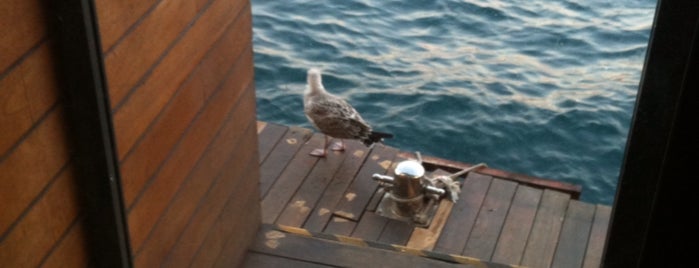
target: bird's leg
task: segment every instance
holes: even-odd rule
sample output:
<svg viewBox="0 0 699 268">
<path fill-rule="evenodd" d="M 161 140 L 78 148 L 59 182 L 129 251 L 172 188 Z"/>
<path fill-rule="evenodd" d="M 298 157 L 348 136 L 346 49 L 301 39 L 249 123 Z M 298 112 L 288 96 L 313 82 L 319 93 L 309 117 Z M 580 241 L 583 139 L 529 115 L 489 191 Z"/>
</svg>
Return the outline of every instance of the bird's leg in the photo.
<svg viewBox="0 0 699 268">
<path fill-rule="evenodd" d="M 325 157 L 328 140 L 327 135 L 324 135 L 325 138 L 322 150 L 321 148 L 314 149 L 311 153 L 310 151 L 310 155 L 318 157 Z"/>
<path fill-rule="evenodd" d="M 340 142 L 333 143 L 330 148 L 331 150 L 336 151 L 344 151 L 345 149 L 344 139 L 340 139 Z"/>
</svg>

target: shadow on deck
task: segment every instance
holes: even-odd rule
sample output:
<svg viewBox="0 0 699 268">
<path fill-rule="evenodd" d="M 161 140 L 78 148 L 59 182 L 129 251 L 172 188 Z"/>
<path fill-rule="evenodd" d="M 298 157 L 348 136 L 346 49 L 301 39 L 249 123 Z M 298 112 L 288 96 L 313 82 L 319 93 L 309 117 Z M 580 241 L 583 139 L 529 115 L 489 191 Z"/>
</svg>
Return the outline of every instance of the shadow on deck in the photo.
<svg viewBox="0 0 699 268">
<path fill-rule="evenodd" d="M 274 263 L 301 264 L 306 263 L 323 266 L 355 266 L 361 263 L 369 264 L 408 263 L 412 266 L 434 266 L 435 259 L 494 267 L 499 263 L 532 267 L 599 267 L 611 210 L 608 206 L 591 204 L 579 201 L 580 187 L 564 183 L 488 168 L 469 173 L 465 178 L 459 178 L 462 183 L 461 199 L 455 204 L 445 200 L 440 203 L 439 211 L 429 228 L 418 228 L 404 222 L 388 219 L 375 214 L 381 193 L 371 177 L 373 173 L 390 174 L 397 163 L 414 157 L 412 153 L 402 152 L 395 148 L 379 145 L 370 150 L 358 142 L 346 142 L 346 152 L 330 152 L 326 158 L 319 159 L 308 155 L 312 149 L 320 147 L 324 137 L 308 129 L 258 122 L 259 149 L 260 155 L 262 222 L 266 224 L 259 233 L 257 243 L 250 249 L 246 262 L 247 267 L 258 267 Z M 429 175 L 454 171 L 471 165 L 432 157 L 423 157 Z M 286 242 L 268 237 L 273 231 L 285 235 Z M 320 258 L 298 252 L 317 252 L 325 248 Z M 284 230 L 284 226 L 295 227 L 296 234 Z M 397 263 L 394 256 L 402 256 L 403 261 Z"/>
</svg>

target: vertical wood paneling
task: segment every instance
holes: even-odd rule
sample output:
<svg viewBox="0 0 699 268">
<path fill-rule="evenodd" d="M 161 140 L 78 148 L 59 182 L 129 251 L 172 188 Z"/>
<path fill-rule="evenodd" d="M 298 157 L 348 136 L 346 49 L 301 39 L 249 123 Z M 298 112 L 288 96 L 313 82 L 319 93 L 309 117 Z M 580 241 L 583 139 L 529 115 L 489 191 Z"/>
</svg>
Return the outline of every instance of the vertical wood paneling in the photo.
<svg viewBox="0 0 699 268">
<path fill-rule="evenodd" d="M 4 0 L 0 2 L 0 31 L 0 57 L 0 74 L 5 73 L 7 68 L 16 62 L 42 39 L 46 34 L 46 29 L 44 13 L 41 7 L 41 1 L 31 0 Z"/>
<path fill-rule="evenodd" d="M 217 42 L 204 60 L 161 113 L 141 140 L 133 150 L 122 162 L 122 177 L 124 177 L 124 192 L 126 203 L 130 206 L 138 192 L 151 176 L 155 173 L 177 141 L 204 104 L 204 100 L 208 99 L 215 89 L 220 88 L 219 84 L 229 72 L 243 73 L 241 77 L 246 76 L 252 76 L 252 57 L 241 57 L 244 48 L 237 39 L 241 37 L 251 39 L 249 33 L 241 33 L 237 31 L 240 27 L 231 26 L 222 39 Z M 240 22 L 249 26 L 249 20 Z M 231 71 L 234 65 L 236 69 Z"/>
<path fill-rule="evenodd" d="M 256 169 L 250 170 L 249 167 L 254 166 L 256 159 L 251 155 L 242 154 L 233 159 L 219 179 L 219 183 L 212 188 L 212 192 L 207 195 L 187 226 L 179 237 L 178 241 L 170 251 L 165 263 L 165 267 L 180 266 L 188 266 L 199 249 L 204 245 L 210 247 L 215 243 L 223 243 L 223 240 L 211 241 L 217 239 L 224 239 L 221 229 L 229 227 L 217 222 L 235 220 L 239 221 L 256 220 L 253 214 L 247 214 L 240 212 L 232 213 L 227 211 L 233 210 L 238 211 L 243 204 L 258 203 L 258 192 L 247 187 L 257 187 L 254 178 L 258 173 Z M 242 139 L 243 145 L 240 151 L 253 149 L 257 145 Z M 260 207 L 246 207 L 244 211 L 254 213 Z M 255 132 L 249 130 L 245 137 L 250 138 L 249 134 Z M 213 231 L 216 235 L 209 235 Z"/>
<path fill-rule="evenodd" d="M 72 171 L 67 168 L 56 180 L 29 210 L 26 215 L 19 220 L 16 225 L 0 244 L 0 263 L 7 267 L 28 267 L 37 266 L 42 259 L 36 256 L 45 256 L 56 242 L 75 220 L 79 212 L 79 205 L 78 195 Z"/>
<path fill-rule="evenodd" d="M 125 96 L 163 54 L 168 52 L 166 50 L 195 17 L 196 13 L 193 2 L 185 0 L 166 0 L 158 3 L 154 10 L 141 20 L 134 30 L 127 35 L 112 51 L 105 55 L 105 68 L 107 76 L 113 79 L 108 79 L 109 85 L 110 97 L 113 106 L 119 104 Z"/>
<path fill-rule="evenodd" d="M 116 1 L 96 0 L 97 12 L 112 103 L 117 107 L 114 111 L 115 130 L 123 180 L 135 182 L 126 187 L 130 209 L 128 219 L 133 250 L 138 252 L 137 265 L 141 267 L 159 266 L 170 252 L 182 243 L 196 243 L 186 264 L 191 262 L 197 249 L 217 249 L 208 253 L 207 264 L 238 264 L 259 223 L 260 214 L 257 183 L 259 179 L 253 77 L 251 12 L 248 0 L 206 0 L 190 1 L 176 0 Z M 14 25 L 0 29 L 0 121 L 0 204 L 0 262 L 3 267 L 87 267 L 90 255 L 85 236 L 79 189 L 72 172 L 68 131 L 57 85 L 50 40 L 46 42 L 45 15 L 41 1 L 0 1 L 0 25 Z M 204 239 L 211 228 L 220 228 L 217 247 Z M 250 219 L 233 217 L 241 211 L 249 213 Z M 205 232 L 193 237 L 193 226 Z"/>
<path fill-rule="evenodd" d="M 189 74 L 198 64 L 208 49 L 222 35 L 228 24 L 238 19 L 238 15 L 244 6 L 243 1 L 217 0 L 204 11 L 194 24 L 174 46 L 145 79 L 142 84 L 139 84 L 114 114 L 114 123 L 117 141 L 117 149 L 120 160 L 130 149 L 162 109 L 169 101 L 181 83 L 187 78 Z M 121 77 L 108 76 L 109 81 L 121 79 Z M 239 31 L 250 30 L 242 26 Z M 116 99 L 111 103 L 117 103 Z"/>
<path fill-rule="evenodd" d="M 0 158 L 7 153 L 32 126 L 39 121 L 56 102 L 57 91 L 55 77 L 52 64 L 53 59 L 47 43 L 43 44 L 33 51 L 21 62 L 3 78 L 0 78 L 0 111 L 0 146 Z"/>
<path fill-rule="evenodd" d="M 160 0 L 123 0 L 119 1 L 105 0 L 95 0 L 103 49 L 105 51 L 109 50 L 120 37 L 135 23 L 140 20 L 147 10 Z"/>
<path fill-rule="evenodd" d="M 0 52 L 0 205 L 0 265 L 4 267 L 37 267 L 43 263 L 50 267 L 59 258 L 72 267 L 81 267 L 80 263 L 87 260 L 86 250 L 74 247 L 69 251 L 63 251 L 66 238 L 73 225 L 79 224 L 81 202 L 70 161 L 70 149 L 62 104 L 58 103 L 59 90 L 54 65 L 54 55 L 46 36 L 46 14 L 41 1 L 9 0 L 0 2 Z"/>
<path fill-rule="evenodd" d="M 62 110 L 58 108 L 54 110 L 29 133 L 26 139 L 21 142 L 0 164 L 0 204 L 4 205 L 0 212 L 0 234 L 6 233 L 7 229 L 37 196 L 49 182 L 68 161 L 69 155 Z"/>
<path fill-rule="evenodd" d="M 65 237 L 59 242 L 51 253 L 47 257 L 40 267 L 51 268 L 71 267 L 75 268 L 88 267 L 88 263 L 89 255 L 86 240 L 86 236 L 82 222 L 79 219 L 68 231 Z"/>
<path fill-rule="evenodd" d="M 156 220 L 155 215 L 159 215 L 168 204 L 186 175 L 194 166 L 208 145 L 215 136 L 225 117 L 229 114 L 244 86 L 252 81 L 248 79 L 240 79 L 236 76 L 232 76 L 224 85 L 224 89 L 214 96 L 212 101 L 195 122 L 178 146 L 174 149 L 172 154 L 156 176 L 132 207 L 128 214 L 128 219 L 131 236 L 132 247 L 138 248 Z"/>
</svg>

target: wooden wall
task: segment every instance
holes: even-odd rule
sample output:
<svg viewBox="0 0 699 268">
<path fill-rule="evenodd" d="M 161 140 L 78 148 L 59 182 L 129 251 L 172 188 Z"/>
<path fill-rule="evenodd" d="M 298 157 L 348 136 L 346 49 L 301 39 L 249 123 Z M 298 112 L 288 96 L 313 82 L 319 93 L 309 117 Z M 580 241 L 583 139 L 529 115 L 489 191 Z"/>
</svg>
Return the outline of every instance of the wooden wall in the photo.
<svg viewBox="0 0 699 268">
<path fill-rule="evenodd" d="M 14 0 L 0 1 L 0 205 L 0 267 L 34 267 L 39 265 L 51 267 L 86 267 L 87 256 L 81 222 L 80 200 L 74 180 L 64 111 L 59 101 L 59 92 L 53 64 L 54 58 L 47 35 L 45 22 L 46 18 L 40 1 Z"/>
<path fill-rule="evenodd" d="M 251 8 L 248 0 L 138 0 L 118 1 L 96 0 L 107 75 L 131 243 L 136 267 L 154 267 L 161 264 L 169 266 L 189 266 L 190 262 L 201 266 L 238 264 L 244 251 L 223 246 L 227 244 L 248 244 L 258 224 L 259 210 L 256 197 L 258 172 L 254 167 L 257 159 L 254 91 L 253 80 Z"/>
<path fill-rule="evenodd" d="M 248 0 L 95 0 L 102 42 L 130 240 L 135 267 L 169 266 L 233 266 L 239 263 L 259 224 L 257 144 L 253 74 L 251 8 Z M 87 255 L 78 197 L 72 175 L 66 125 L 55 81 L 51 51 L 45 30 L 45 18 L 38 0 L 0 0 L 0 25 L 17 25 L 0 28 L 0 133 L 0 229 L 0 263 L 15 267 L 57 264 L 66 267 L 81 267 L 87 265 Z"/>
</svg>

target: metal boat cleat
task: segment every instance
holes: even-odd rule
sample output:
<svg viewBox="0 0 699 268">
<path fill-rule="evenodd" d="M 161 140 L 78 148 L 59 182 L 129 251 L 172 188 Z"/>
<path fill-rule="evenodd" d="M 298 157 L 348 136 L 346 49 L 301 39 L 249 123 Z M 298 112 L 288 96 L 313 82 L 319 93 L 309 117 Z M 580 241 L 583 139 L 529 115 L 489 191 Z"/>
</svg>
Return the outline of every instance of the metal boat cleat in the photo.
<svg viewBox="0 0 699 268">
<path fill-rule="evenodd" d="M 429 226 L 438 208 L 440 199 L 447 198 L 453 202 L 457 201 L 460 190 L 460 183 L 455 180 L 457 177 L 477 168 L 485 166 L 485 164 L 480 164 L 453 174 L 448 176 L 441 176 L 434 178 L 427 178 L 425 175 L 425 170 L 420 161 L 412 160 L 405 160 L 397 165 L 394 171 L 395 177 L 388 176 L 377 174 L 373 174 L 372 178 L 378 182 L 384 193 L 376 211 L 378 215 L 411 223 L 419 227 L 425 227 Z M 418 160 L 420 156 L 418 152 Z"/>
</svg>

